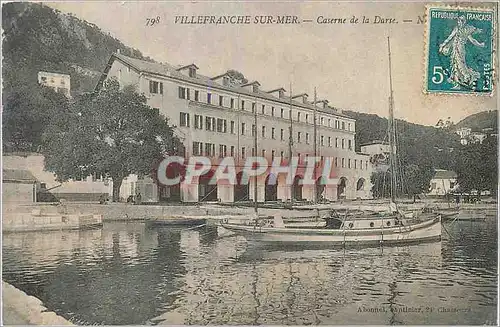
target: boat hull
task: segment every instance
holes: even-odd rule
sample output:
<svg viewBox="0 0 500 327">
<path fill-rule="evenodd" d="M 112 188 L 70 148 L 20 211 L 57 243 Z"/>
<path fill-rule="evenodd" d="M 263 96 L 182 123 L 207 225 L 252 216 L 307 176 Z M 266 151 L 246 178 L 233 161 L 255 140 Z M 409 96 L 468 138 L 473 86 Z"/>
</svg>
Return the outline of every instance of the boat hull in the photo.
<svg viewBox="0 0 500 327">
<path fill-rule="evenodd" d="M 388 228 L 360 229 L 355 230 L 351 229 L 314 229 L 259 227 L 223 223 L 222 226 L 227 229 L 246 238 L 247 240 L 268 243 L 268 242 L 307 243 L 329 243 L 341 245 L 354 244 L 359 245 L 402 244 L 415 243 L 429 241 L 439 241 L 441 238 L 441 217 L 437 217 L 433 219 L 412 225 Z"/>
</svg>

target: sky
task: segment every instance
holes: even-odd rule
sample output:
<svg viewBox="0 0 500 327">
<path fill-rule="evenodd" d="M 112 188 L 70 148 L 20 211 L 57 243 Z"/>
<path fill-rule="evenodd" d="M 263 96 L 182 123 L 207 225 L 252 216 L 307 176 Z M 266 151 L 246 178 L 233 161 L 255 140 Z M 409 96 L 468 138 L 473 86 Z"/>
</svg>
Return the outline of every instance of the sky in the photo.
<svg viewBox="0 0 500 327">
<path fill-rule="evenodd" d="M 455 95 L 431 95 L 423 93 L 425 64 L 425 24 L 419 24 L 417 19 L 425 14 L 425 3 L 414 3 L 306 2 L 210 2 L 206 1 L 176 2 L 50 2 L 45 4 L 95 24 L 127 45 L 158 61 L 177 65 L 195 63 L 202 75 L 215 76 L 233 68 L 243 73 L 247 79 L 259 81 L 263 90 L 271 90 L 282 86 L 289 92 L 291 82 L 293 94 L 307 92 L 311 100 L 316 86 L 318 99 L 327 99 L 333 107 L 388 116 L 389 72 L 387 36 L 391 43 L 393 85 L 396 117 L 412 122 L 427 125 L 435 125 L 438 120 L 450 117 L 455 123 L 471 114 L 486 110 L 496 110 L 498 106 L 498 92 L 491 96 Z M 297 24 L 201 25 L 175 24 L 175 17 L 195 15 L 250 15 L 252 20 L 259 15 L 296 15 L 300 21 L 309 19 L 313 21 Z M 354 15 L 361 22 L 363 16 L 370 19 L 371 24 L 318 24 L 318 16 L 326 18 L 346 18 L 348 22 Z M 373 24 L 375 16 L 397 19 L 398 24 Z M 160 22 L 152 26 L 146 26 L 147 18 L 158 18 Z"/>
</svg>

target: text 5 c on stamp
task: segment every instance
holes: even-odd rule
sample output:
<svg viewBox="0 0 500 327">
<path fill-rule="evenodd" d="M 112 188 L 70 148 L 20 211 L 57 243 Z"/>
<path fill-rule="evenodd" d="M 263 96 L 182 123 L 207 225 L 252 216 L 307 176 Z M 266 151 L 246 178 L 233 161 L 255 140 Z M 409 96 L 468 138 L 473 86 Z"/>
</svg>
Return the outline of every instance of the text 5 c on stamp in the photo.
<svg viewBox="0 0 500 327">
<path fill-rule="evenodd" d="M 495 11 L 483 8 L 469 8 L 429 6 L 427 10 L 426 51 L 426 67 L 425 90 L 428 93 L 469 94 L 482 94 L 491 95 L 493 91 L 493 83 L 495 40 Z"/>
</svg>

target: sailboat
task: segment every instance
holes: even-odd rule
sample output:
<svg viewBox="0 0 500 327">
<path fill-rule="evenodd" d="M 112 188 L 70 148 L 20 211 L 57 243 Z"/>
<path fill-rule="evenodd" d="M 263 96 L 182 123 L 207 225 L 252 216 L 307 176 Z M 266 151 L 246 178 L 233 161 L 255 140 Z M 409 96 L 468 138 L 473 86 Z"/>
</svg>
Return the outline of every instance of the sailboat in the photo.
<svg viewBox="0 0 500 327">
<path fill-rule="evenodd" d="M 243 236 L 248 240 L 266 243 L 275 242 L 300 244 L 301 243 L 308 244 L 316 242 L 343 245 L 351 244 L 357 245 L 403 244 L 430 241 L 439 241 L 441 237 L 441 214 L 425 209 L 421 212 L 403 213 L 398 210 L 395 199 L 396 187 L 396 175 L 391 173 L 391 200 L 388 212 L 376 212 L 368 213 L 364 212 L 348 214 L 348 209 L 344 214 L 333 211 L 319 222 L 302 224 L 285 223 L 279 214 L 272 217 L 260 217 L 256 214 L 253 218 L 243 222 L 233 223 L 226 219 L 221 222 L 221 227 Z M 394 105 L 392 82 L 390 42 L 388 37 L 390 87 L 389 106 L 389 141 L 391 154 L 390 159 L 391 167 L 395 167 L 395 150 Z M 257 213 L 257 203 L 255 207 Z"/>
</svg>

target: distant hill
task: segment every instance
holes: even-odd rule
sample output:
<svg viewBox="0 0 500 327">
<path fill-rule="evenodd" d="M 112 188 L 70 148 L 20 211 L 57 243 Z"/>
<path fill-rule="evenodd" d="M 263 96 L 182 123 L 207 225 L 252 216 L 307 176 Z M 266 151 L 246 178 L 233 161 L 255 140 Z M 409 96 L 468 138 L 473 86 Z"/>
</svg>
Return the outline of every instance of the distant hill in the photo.
<svg viewBox="0 0 500 327">
<path fill-rule="evenodd" d="M 462 120 L 455 125 L 456 128 L 460 128 L 467 127 L 472 129 L 472 131 L 480 131 L 486 128 L 492 128 L 497 131 L 498 127 L 498 110 L 491 110 L 489 111 L 485 111 L 474 114 L 467 117 Z"/>
<path fill-rule="evenodd" d="M 126 46 L 121 42 L 95 25 L 42 4 L 13 2 L 2 4 L 3 52 L 3 68 L 4 88 L 17 83 L 36 83 L 38 70 L 65 73 L 71 75 L 71 89 L 74 94 L 92 90 L 96 83 L 100 73 L 104 68 L 111 54 L 118 49 L 123 53 L 136 58 L 150 60 L 150 58 L 145 58 L 140 51 Z"/>
<path fill-rule="evenodd" d="M 408 164 L 412 163 L 420 165 L 429 165 L 434 168 L 449 169 L 453 168 L 453 151 L 460 146 L 458 135 L 445 129 L 411 123 L 403 120 L 396 120 L 397 138 L 397 146 L 398 156 L 402 162 Z M 367 143 L 373 140 L 387 140 L 388 120 L 377 115 L 351 111 L 344 111 L 348 116 L 356 120 L 356 150 L 359 151 L 362 144 Z"/>
</svg>

